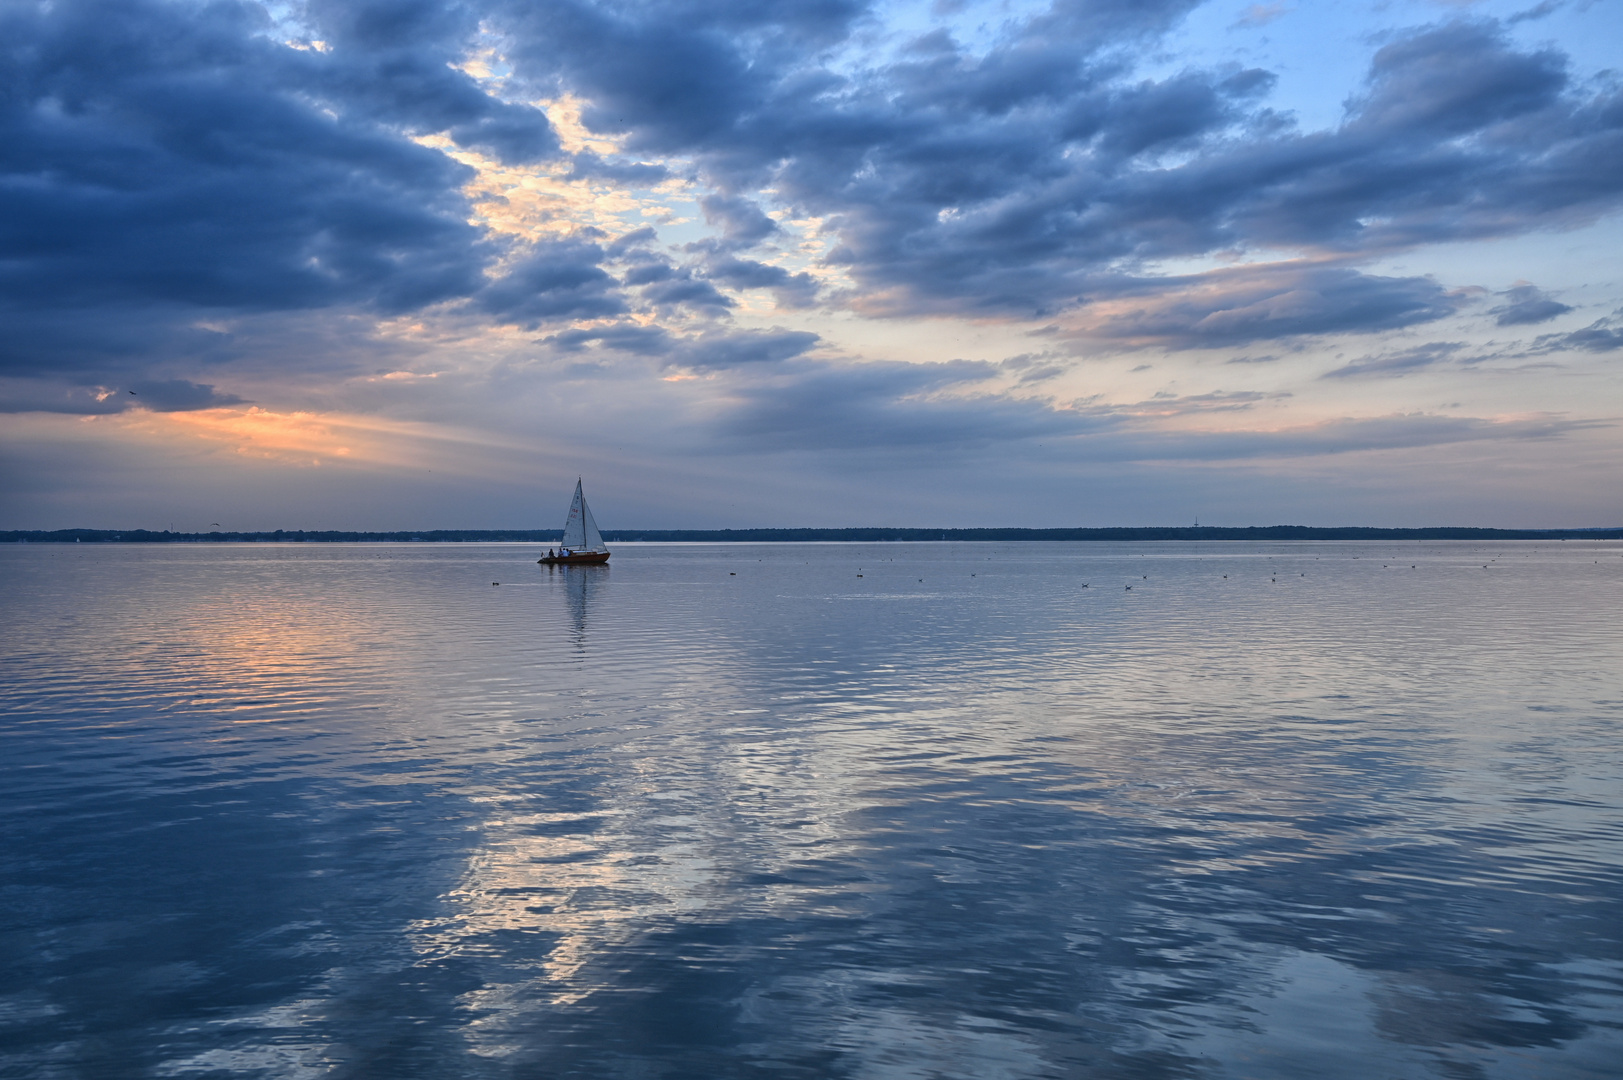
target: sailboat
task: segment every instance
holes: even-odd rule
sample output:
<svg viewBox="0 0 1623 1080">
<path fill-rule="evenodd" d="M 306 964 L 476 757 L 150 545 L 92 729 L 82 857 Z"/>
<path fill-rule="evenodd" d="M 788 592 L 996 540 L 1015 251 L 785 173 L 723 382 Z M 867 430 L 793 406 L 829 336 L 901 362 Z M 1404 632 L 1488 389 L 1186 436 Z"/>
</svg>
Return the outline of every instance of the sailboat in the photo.
<svg viewBox="0 0 1623 1080">
<path fill-rule="evenodd" d="M 578 479 L 566 521 L 561 545 L 557 550 L 539 559 L 538 563 L 550 565 L 577 565 L 605 564 L 611 555 L 603 541 L 584 497 L 581 481 Z"/>
</svg>

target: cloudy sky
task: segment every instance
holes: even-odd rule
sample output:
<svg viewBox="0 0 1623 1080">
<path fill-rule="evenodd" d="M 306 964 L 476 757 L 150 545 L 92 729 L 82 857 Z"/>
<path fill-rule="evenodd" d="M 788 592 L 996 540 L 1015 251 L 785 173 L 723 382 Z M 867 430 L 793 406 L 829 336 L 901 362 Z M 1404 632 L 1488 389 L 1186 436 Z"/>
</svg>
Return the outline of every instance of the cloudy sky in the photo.
<svg viewBox="0 0 1623 1080">
<path fill-rule="evenodd" d="M 1623 4 L 1584 2 L 975 0 L 606 0 L 0 1 L 0 528 L 532 528 L 557 526 L 580 474 L 604 528 L 823 525 L 1447 524 L 1585 526 L 1623 523 Z"/>
</svg>

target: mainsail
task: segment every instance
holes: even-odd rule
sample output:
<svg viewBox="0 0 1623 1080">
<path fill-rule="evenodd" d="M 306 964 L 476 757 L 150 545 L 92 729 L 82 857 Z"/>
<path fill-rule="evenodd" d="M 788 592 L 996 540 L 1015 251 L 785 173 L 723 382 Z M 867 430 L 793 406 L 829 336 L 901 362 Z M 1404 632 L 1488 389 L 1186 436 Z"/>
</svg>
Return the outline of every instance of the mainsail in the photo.
<svg viewBox="0 0 1623 1080">
<path fill-rule="evenodd" d="M 581 482 L 578 478 L 577 485 L 567 518 L 562 541 L 563 548 L 575 552 L 599 552 L 607 550 L 584 497 Z"/>
</svg>

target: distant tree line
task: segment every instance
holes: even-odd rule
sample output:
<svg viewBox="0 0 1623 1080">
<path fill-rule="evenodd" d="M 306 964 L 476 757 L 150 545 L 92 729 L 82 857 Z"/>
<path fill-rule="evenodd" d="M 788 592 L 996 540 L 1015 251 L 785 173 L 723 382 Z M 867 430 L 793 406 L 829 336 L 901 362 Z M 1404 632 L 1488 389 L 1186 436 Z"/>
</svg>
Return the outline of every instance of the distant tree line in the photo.
<svg viewBox="0 0 1623 1080">
<path fill-rule="evenodd" d="M 1514 540 L 1623 539 L 1623 528 L 1567 529 L 1508 529 L 1449 527 L 1398 529 L 1354 527 L 1328 528 L 1278 525 L 1249 527 L 1021 528 L 928 529 L 924 528 L 779 528 L 700 530 L 609 530 L 602 533 L 607 542 L 816 542 L 960 541 L 965 542 L 1052 541 L 1475 540 Z M 558 530 L 433 530 L 378 532 L 327 530 L 186 533 L 169 531 L 65 529 L 0 531 L 0 542 L 107 542 L 140 543 L 263 542 L 320 543 L 367 542 L 490 542 L 559 543 Z"/>
</svg>

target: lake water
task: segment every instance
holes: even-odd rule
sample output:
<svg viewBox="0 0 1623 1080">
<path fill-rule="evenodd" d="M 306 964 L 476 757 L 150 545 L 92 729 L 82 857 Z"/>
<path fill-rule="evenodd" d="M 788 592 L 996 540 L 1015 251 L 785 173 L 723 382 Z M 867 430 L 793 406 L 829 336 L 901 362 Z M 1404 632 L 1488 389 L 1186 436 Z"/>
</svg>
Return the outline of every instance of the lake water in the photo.
<svg viewBox="0 0 1623 1080">
<path fill-rule="evenodd" d="M 609 568 L 544 569 L 529 545 L 6 545 L 0 552 L 0 811 L 0 1076 L 36 1078 L 974 1078 L 1600 1078 L 1623 1072 L 1623 543 L 619 545 Z"/>
</svg>

